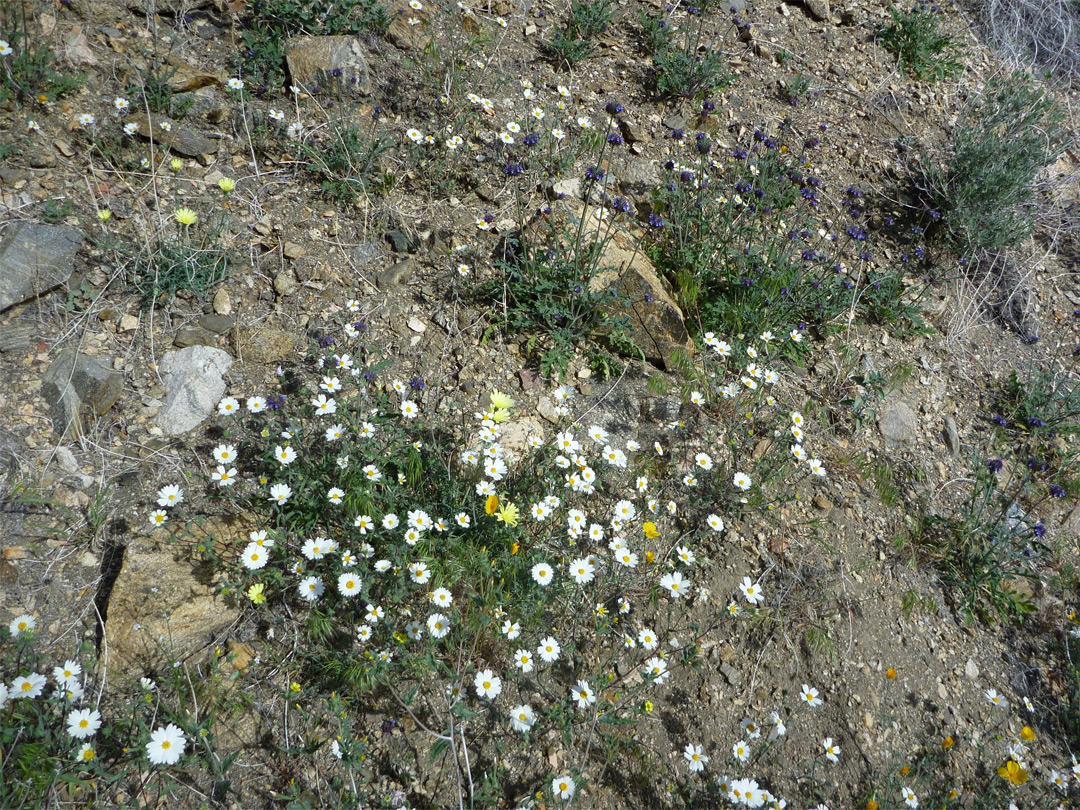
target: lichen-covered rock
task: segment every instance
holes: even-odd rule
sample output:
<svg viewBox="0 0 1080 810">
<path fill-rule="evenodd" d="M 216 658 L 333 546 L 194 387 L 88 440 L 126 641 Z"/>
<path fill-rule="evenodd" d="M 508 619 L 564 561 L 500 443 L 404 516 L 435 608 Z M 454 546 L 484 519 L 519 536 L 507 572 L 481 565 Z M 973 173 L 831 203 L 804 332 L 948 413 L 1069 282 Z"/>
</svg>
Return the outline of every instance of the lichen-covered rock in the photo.
<svg viewBox="0 0 1080 810">
<path fill-rule="evenodd" d="M 164 374 L 167 393 L 165 401 L 157 416 L 158 424 L 167 435 L 180 435 L 193 429 L 203 422 L 214 410 L 224 394 L 226 385 L 222 377 L 232 365 L 232 357 L 224 350 L 198 345 L 194 345 L 174 352 L 167 353 L 161 362 L 161 369 Z"/>
<path fill-rule="evenodd" d="M 247 540 L 248 532 L 256 526 L 252 515 L 243 514 L 209 519 L 204 523 L 156 531 L 153 536 L 136 538 L 123 553 L 120 569 L 108 595 L 102 651 L 108 653 L 106 663 L 111 676 L 130 681 L 197 655 L 212 644 L 239 617 L 239 609 L 228 596 L 221 593 L 213 565 L 204 560 L 198 549 L 200 543 L 212 543 L 218 555 L 233 555 Z M 170 530 L 177 538 L 170 542 Z"/>
<path fill-rule="evenodd" d="M 73 438 L 83 434 L 84 420 L 91 416 L 99 416 L 113 406 L 123 392 L 123 376 L 111 367 L 111 363 L 101 358 L 85 356 L 72 349 L 65 349 L 51 364 L 42 382 L 42 394 L 49 406 L 51 419 L 58 438 Z"/>
<path fill-rule="evenodd" d="M 675 352 L 682 351 L 692 355 L 694 347 L 686 327 L 683 314 L 651 262 L 642 250 L 637 236 L 610 224 L 599 217 L 600 208 L 591 207 L 586 211 L 584 205 L 575 201 L 567 201 L 570 221 L 579 221 L 584 214 L 585 220 L 581 238 L 601 241 L 602 248 L 588 287 L 593 293 L 609 291 L 614 293 L 604 306 L 609 316 L 622 322 L 635 350 L 628 350 L 617 342 L 609 341 L 614 349 L 630 356 L 643 356 L 652 363 L 670 370 Z"/>
<path fill-rule="evenodd" d="M 0 311 L 64 284 L 73 273 L 75 257 L 84 240 L 83 234 L 76 228 L 31 222 L 17 222 L 7 227 L 0 242 Z"/>
</svg>

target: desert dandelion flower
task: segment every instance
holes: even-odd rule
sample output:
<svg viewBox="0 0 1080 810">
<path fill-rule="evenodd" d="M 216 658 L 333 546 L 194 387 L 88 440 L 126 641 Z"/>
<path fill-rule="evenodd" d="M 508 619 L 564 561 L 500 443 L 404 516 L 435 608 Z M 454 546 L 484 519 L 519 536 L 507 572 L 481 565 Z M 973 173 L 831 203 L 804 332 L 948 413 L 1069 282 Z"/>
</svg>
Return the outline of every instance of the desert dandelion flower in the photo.
<svg viewBox="0 0 1080 810">
<path fill-rule="evenodd" d="M 173 216 L 176 222 L 183 226 L 190 226 L 195 224 L 198 220 L 198 214 L 191 209 L 182 206 L 174 211 Z"/>
</svg>

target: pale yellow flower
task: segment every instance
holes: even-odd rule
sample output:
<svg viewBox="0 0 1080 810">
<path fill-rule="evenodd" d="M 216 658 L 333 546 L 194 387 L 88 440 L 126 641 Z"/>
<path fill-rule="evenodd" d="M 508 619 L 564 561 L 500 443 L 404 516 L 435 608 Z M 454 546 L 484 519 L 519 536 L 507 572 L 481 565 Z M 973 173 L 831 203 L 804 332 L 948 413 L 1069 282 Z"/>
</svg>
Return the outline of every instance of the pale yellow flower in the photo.
<svg viewBox="0 0 1080 810">
<path fill-rule="evenodd" d="M 182 207 L 174 211 L 174 218 L 180 225 L 189 226 L 195 224 L 198 220 L 198 214 L 194 211 L 186 207 Z"/>
<path fill-rule="evenodd" d="M 520 515 L 518 507 L 510 501 L 500 507 L 496 518 L 507 526 L 512 526 L 517 525 Z"/>
</svg>

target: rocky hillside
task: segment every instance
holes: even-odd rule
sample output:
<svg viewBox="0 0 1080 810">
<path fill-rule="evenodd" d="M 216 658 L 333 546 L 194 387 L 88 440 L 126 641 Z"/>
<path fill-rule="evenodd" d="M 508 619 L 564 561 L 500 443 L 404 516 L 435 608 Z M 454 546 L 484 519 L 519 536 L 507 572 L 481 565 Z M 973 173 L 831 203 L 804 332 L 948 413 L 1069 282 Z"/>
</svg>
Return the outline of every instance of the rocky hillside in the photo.
<svg viewBox="0 0 1080 810">
<path fill-rule="evenodd" d="M 123 4 L 98 0 L 0 4 L 0 375 L 0 493 L 0 807 L 193 807 L 1065 807 L 1080 794 L 1077 580 L 1080 299 L 1073 3 L 1007 1 L 907 8 L 859 0 L 681 5 L 639 0 L 466 4 L 364 0 Z"/>
</svg>

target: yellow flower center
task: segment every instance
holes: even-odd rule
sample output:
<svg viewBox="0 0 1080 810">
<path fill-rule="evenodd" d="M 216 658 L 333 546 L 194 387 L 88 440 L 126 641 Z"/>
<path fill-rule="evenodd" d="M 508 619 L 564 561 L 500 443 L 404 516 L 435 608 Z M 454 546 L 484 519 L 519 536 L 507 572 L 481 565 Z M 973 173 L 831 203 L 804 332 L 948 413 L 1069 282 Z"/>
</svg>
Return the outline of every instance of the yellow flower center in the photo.
<svg viewBox="0 0 1080 810">
<path fill-rule="evenodd" d="M 171 742 L 167 740 L 166 740 L 162 742 L 162 749 L 165 750 L 169 749 L 171 746 Z"/>
</svg>

